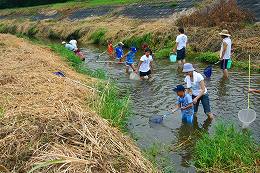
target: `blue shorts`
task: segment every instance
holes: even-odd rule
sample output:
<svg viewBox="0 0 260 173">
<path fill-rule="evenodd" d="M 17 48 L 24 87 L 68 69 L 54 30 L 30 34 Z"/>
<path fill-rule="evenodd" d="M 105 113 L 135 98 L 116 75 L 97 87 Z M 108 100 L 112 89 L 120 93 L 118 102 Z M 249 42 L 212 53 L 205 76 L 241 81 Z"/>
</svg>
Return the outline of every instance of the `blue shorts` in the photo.
<svg viewBox="0 0 260 173">
<path fill-rule="evenodd" d="M 126 66 L 130 66 L 134 64 L 134 62 L 126 62 Z"/>
<path fill-rule="evenodd" d="M 220 64 L 220 68 L 223 70 L 227 69 L 227 65 L 229 60 L 228 59 L 224 59 L 222 60 L 221 60 Z"/>
<path fill-rule="evenodd" d="M 201 100 L 203 107 L 205 115 L 206 114 L 210 113 L 211 111 L 210 105 L 209 96 L 210 95 L 206 94 L 204 95 L 200 98 L 198 100 L 196 104 L 194 104 L 194 113 L 197 113 L 198 112 L 198 108 Z M 193 99 L 197 96 L 192 95 L 192 99 Z"/>
<path fill-rule="evenodd" d="M 179 61 L 180 60 L 184 60 L 185 59 L 186 51 L 185 47 L 180 50 L 177 50 L 177 60 Z"/>
<path fill-rule="evenodd" d="M 193 115 L 182 115 L 182 121 L 186 123 L 191 124 L 193 123 Z"/>
</svg>

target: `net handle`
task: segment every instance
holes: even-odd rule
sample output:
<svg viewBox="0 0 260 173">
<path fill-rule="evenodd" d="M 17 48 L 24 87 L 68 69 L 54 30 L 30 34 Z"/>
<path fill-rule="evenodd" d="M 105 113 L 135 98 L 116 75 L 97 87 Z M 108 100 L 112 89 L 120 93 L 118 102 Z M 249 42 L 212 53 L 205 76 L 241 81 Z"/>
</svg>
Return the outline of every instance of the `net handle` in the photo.
<svg viewBox="0 0 260 173">
<path fill-rule="evenodd" d="M 249 79 L 248 86 L 248 91 L 250 90 L 251 84 L 251 67 L 250 62 L 251 64 L 251 58 L 249 53 L 249 67 L 248 65 L 249 69 L 249 73 L 248 71 L 249 75 Z M 248 109 L 250 108 L 250 92 L 248 92 Z"/>
</svg>

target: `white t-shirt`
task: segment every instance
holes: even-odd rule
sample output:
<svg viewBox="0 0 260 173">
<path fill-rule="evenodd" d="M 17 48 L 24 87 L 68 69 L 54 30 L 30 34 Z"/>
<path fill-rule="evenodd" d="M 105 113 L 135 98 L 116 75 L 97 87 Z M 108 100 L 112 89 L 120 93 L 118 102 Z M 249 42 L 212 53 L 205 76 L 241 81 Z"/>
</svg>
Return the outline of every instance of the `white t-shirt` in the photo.
<svg viewBox="0 0 260 173">
<path fill-rule="evenodd" d="M 230 38 L 231 37 L 226 37 L 225 39 L 224 37 L 221 47 L 220 53 L 220 57 L 221 59 L 224 43 L 228 44 L 227 45 L 227 48 L 225 53 L 223 57 L 223 59 L 230 59 L 231 57 L 231 50 L 232 42 Z"/>
<path fill-rule="evenodd" d="M 70 40 L 69 44 L 73 45 L 76 49 L 77 47 L 77 41 L 75 40 Z"/>
<path fill-rule="evenodd" d="M 186 35 L 185 34 L 181 34 L 179 35 L 178 35 L 176 39 L 176 43 L 178 43 L 177 50 L 181 50 L 182 48 L 186 48 L 187 40 L 188 40 Z"/>
<path fill-rule="evenodd" d="M 146 55 L 143 55 L 140 60 L 141 62 L 142 60 L 142 64 L 140 66 L 139 71 L 144 72 L 148 72 L 150 69 L 150 64 L 152 60 L 153 62 L 153 59 L 151 55 L 150 54 L 148 58 Z"/>
<path fill-rule="evenodd" d="M 192 95 L 197 96 L 199 95 L 201 90 L 200 86 L 200 82 L 205 79 L 204 78 L 201 74 L 196 72 L 195 70 L 193 73 L 193 82 L 191 79 L 189 75 L 187 75 L 184 81 L 186 82 L 187 88 L 193 89 L 192 90 Z M 204 94 L 208 93 L 207 92 L 207 88 L 205 86 L 205 90 Z"/>
</svg>

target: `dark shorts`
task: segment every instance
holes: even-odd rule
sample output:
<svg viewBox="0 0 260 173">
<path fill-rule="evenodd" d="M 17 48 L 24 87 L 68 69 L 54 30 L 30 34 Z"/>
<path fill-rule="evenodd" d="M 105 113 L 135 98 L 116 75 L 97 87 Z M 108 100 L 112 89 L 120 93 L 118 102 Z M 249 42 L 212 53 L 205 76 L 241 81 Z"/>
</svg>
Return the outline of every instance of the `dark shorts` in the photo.
<svg viewBox="0 0 260 173">
<path fill-rule="evenodd" d="M 203 107 L 205 115 L 206 114 L 210 113 L 211 111 L 210 105 L 209 96 L 210 95 L 207 94 L 203 95 L 199 100 L 198 98 L 198 102 L 195 104 L 194 105 L 194 113 L 197 113 L 198 112 L 198 108 L 201 100 Z M 193 99 L 197 96 L 192 95 L 192 99 Z"/>
<path fill-rule="evenodd" d="M 182 50 L 177 50 L 177 60 L 179 61 L 180 60 L 184 60 L 185 58 L 186 53 L 186 49 L 184 48 L 180 49 Z"/>
<path fill-rule="evenodd" d="M 224 70 L 227 69 L 227 64 L 229 60 L 228 59 L 224 59 L 222 60 L 221 60 L 220 64 L 220 68 Z"/>
<path fill-rule="evenodd" d="M 151 74 L 151 70 L 147 71 L 149 72 L 142 72 L 140 71 L 139 73 L 140 77 L 149 76 Z"/>
</svg>

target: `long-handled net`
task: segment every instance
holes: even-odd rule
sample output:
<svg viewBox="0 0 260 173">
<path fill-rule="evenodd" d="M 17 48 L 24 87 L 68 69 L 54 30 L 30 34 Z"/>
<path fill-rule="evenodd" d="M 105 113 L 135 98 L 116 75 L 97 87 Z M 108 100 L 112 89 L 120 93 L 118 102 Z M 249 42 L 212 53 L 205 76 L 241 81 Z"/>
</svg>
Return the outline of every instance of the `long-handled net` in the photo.
<svg viewBox="0 0 260 173">
<path fill-rule="evenodd" d="M 248 91 L 248 104 L 247 109 L 240 110 L 238 114 L 238 117 L 239 119 L 242 123 L 242 128 L 248 128 L 251 123 L 256 119 L 256 112 L 252 109 L 250 109 L 250 94 Z M 250 54 L 249 57 L 249 75 L 248 90 L 250 89 L 251 85 L 251 64 L 250 66 L 251 61 Z"/>
</svg>

